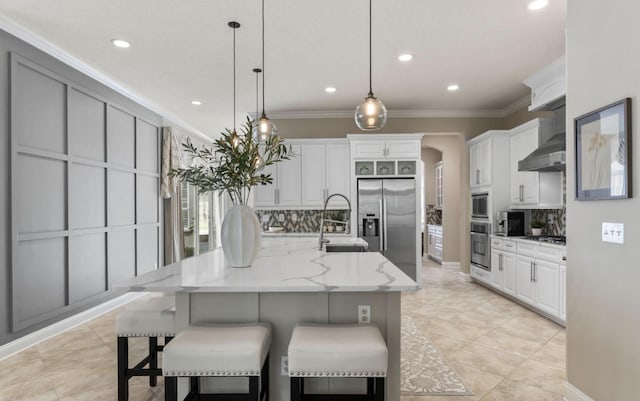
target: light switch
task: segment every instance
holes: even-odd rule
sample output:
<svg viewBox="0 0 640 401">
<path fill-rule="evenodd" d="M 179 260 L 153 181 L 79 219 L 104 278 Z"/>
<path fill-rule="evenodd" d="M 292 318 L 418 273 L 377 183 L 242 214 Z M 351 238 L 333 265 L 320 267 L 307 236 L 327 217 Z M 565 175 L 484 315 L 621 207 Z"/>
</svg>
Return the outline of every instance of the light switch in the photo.
<svg viewBox="0 0 640 401">
<path fill-rule="evenodd" d="M 602 241 L 607 242 L 620 244 L 624 244 L 624 223 L 612 223 L 602 222 Z"/>
</svg>

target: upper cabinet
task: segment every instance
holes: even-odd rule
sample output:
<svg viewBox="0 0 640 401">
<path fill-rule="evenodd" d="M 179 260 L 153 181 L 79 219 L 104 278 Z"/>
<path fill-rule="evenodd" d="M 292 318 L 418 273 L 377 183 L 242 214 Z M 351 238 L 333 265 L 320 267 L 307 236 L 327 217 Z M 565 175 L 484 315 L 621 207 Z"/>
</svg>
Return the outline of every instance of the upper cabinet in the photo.
<svg viewBox="0 0 640 401">
<path fill-rule="evenodd" d="M 553 120 L 537 118 L 511 130 L 510 151 L 510 199 L 512 208 L 563 208 L 562 189 L 562 172 L 534 172 L 518 170 L 518 162 L 523 159 L 540 146 L 540 138 L 548 138 L 553 130 Z"/>
<path fill-rule="evenodd" d="M 531 88 L 531 104 L 528 109 L 531 111 L 549 108 L 553 108 L 553 103 L 560 100 L 565 96 L 566 92 L 565 56 L 563 56 L 545 67 L 524 81 L 527 86 Z"/>
<path fill-rule="evenodd" d="M 492 171 L 491 173 L 492 157 L 493 157 L 492 148 L 493 136 L 489 136 L 474 143 L 469 145 L 470 163 L 470 187 L 473 188 L 491 185 Z"/>
<path fill-rule="evenodd" d="M 443 209 L 443 161 L 438 161 L 440 162 L 435 163 L 435 205 L 436 209 Z"/>
<path fill-rule="evenodd" d="M 273 183 L 265 186 L 257 186 L 254 191 L 254 206 L 262 208 L 322 208 L 327 197 L 332 194 L 339 193 L 349 196 L 350 190 L 349 165 L 349 143 L 345 140 L 291 140 L 286 143 L 291 146 L 295 156 L 290 159 L 265 168 L 265 173 L 270 173 L 273 179 Z M 329 207 L 336 208 L 347 208 L 347 203 L 342 199 L 333 198 Z"/>
<path fill-rule="evenodd" d="M 301 146 L 292 144 L 291 147 L 295 156 L 288 160 L 283 161 L 270 166 L 266 166 L 264 170 L 265 174 L 270 174 L 273 180 L 272 184 L 256 186 L 254 190 L 254 206 L 259 207 L 293 207 L 301 205 L 301 185 L 302 181 L 301 166 Z"/>
<path fill-rule="evenodd" d="M 349 174 L 349 145 L 344 141 L 340 143 L 321 144 L 317 143 L 301 144 L 302 178 L 302 206 L 310 206 L 323 207 L 325 200 L 329 195 L 337 193 L 349 196 L 350 189 Z M 330 207 L 347 207 L 346 202 L 341 198 L 335 198 L 331 202 Z"/>
<path fill-rule="evenodd" d="M 422 134 L 394 134 L 388 135 L 376 134 L 372 135 L 364 134 L 349 134 L 348 137 L 350 141 L 352 149 L 352 157 L 356 159 L 420 159 L 421 155 L 421 140 Z"/>
</svg>

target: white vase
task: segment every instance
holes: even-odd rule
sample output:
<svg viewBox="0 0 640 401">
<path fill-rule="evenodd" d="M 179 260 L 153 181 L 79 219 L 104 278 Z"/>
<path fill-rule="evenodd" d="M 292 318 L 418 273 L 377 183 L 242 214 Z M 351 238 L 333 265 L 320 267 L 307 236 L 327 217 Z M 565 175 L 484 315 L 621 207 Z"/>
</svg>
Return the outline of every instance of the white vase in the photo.
<svg viewBox="0 0 640 401">
<path fill-rule="evenodd" d="M 540 236 L 542 233 L 542 228 L 532 228 L 532 235 L 535 236 Z"/>
<path fill-rule="evenodd" d="M 260 224 L 253 210 L 249 206 L 241 205 L 237 205 L 230 208 L 224 218 L 221 229 L 221 239 L 223 251 L 231 266 L 236 267 L 247 267 L 251 265 L 255 258 L 260 247 L 261 229 Z"/>
</svg>

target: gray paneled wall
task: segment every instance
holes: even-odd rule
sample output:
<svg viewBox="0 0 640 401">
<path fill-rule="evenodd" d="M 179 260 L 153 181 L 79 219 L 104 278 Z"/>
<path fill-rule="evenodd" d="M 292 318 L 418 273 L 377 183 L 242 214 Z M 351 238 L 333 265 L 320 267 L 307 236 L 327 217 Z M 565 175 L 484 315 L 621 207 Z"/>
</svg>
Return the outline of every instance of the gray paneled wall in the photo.
<svg viewBox="0 0 640 401">
<path fill-rule="evenodd" d="M 11 331 L 15 332 L 46 321 L 102 297 L 111 284 L 156 268 L 160 262 L 159 235 L 160 219 L 159 206 L 159 128 L 118 104 L 12 52 L 10 74 L 11 98 L 11 214 L 12 218 L 11 303 Z"/>
</svg>

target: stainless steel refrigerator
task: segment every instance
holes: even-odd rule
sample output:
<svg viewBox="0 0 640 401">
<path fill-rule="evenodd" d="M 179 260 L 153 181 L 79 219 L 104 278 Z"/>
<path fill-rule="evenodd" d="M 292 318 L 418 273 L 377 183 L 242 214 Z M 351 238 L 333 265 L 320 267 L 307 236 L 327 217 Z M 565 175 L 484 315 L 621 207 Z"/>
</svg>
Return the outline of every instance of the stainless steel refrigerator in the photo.
<svg viewBox="0 0 640 401">
<path fill-rule="evenodd" d="M 416 226 L 417 222 L 416 209 L 416 182 L 414 178 L 380 179 L 362 179 L 357 180 L 358 192 L 358 236 L 366 240 L 369 246 L 369 251 L 379 251 L 415 281 L 417 277 L 417 258 L 416 254 L 417 234 Z"/>
</svg>

